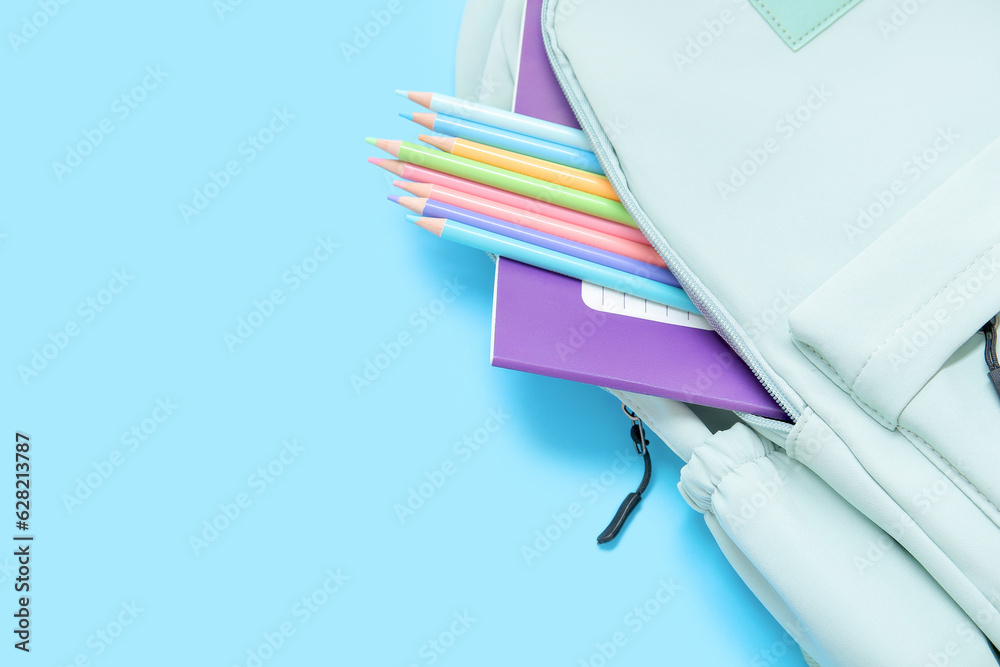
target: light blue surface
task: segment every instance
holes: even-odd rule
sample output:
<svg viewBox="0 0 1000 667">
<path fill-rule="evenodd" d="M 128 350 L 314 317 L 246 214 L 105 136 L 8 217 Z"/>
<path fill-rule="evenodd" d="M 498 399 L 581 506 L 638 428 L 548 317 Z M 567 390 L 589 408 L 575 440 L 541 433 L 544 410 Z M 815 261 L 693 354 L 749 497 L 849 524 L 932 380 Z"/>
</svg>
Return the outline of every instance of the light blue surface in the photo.
<svg viewBox="0 0 1000 667">
<path fill-rule="evenodd" d="M 12 546 L 14 431 L 31 436 L 31 654 L 20 655 L 7 628 L 2 664 L 87 665 L 250 665 L 263 643 L 263 665 L 419 665 L 604 664 L 598 651 L 620 631 L 628 639 L 607 665 L 799 665 L 777 626 L 727 565 L 700 519 L 674 490 L 680 463 L 657 441 L 653 483 L 617 545 L 598 549 L 594 540 L 642 474 L 615 399 L 598 389 L 491 368 L 488 363 L 492 264 L 482 253 L 442 242 L 405 222 L 398 208 L 384 201 L 393 177 L 366 163 L 365 135 L 413 138 L 414 126 L 398 117 L 397 87 L 450 91 L 461 2 L 402 4 L 243 3 L 233 6 L 207 1 L 148 6 L 122 2 L 65 5 L 4 53 L 9 112 L 3 142 L 7 211 L 0 224 L 0 277 L 5 312 L 3 402 L 8 522 L 0 540 Z M 455 473 L 403 522 L 394 506 L 444 468 Z M 69 172 L 52 165 L 103 123 L 113 129 Z M 0 608 L 13 628 L 13 557 L 0 557 Z M 17 34 L 42 5 L 19 0 L 5 10 L 6 29 Z M 629 613 L 661 592 L 661 579 L 680 590 L 647 621 Z M 529 564 L 521 550 L 547 529 L 560 536 Z M 572 502 L 583 511 L 564 532 L 548 527 Z M 376 36 L 356 52 L 342 49 L 367 25 Z M 619 452 L 633 464 L 621 475 L 610 472 Z M 451 630 L 467 630 L 445 649 Z M 459 441 L 484 441 L 478 452 Z"/>
</svg>

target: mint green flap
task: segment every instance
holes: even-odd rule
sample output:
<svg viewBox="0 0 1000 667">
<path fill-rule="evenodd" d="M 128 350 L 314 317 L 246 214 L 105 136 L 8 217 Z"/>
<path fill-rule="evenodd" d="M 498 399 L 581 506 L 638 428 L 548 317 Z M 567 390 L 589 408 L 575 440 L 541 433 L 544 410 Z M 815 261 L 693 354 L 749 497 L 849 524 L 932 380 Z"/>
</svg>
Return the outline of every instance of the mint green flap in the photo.
<svg viewBox="0 0 1000 667">
<path fill-rule="evenodd" d="M 789 47 L 797 51 L 855 6 L 861 0 L 810 0 L 806 2 L 799 0 L 748 0 Z"/>
</svg>

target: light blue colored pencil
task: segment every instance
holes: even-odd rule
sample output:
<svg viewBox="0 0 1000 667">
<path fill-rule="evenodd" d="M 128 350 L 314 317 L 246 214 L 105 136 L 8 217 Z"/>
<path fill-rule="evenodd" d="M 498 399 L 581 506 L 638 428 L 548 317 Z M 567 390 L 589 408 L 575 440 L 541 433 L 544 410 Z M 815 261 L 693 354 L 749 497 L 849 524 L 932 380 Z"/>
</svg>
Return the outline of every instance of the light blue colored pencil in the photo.
<svg viewBox="0 0 1000 667">
<path fill-rule="evenodd" d="M 511 131 L 584 150 L 591 151 L 592 147 L 586 135 L 582 130 L 485 105 L 480 104 L 437 93 L 405 91 L 397 90 L 397 93 L 433 111 Z"/>
<path fill-rule="evenodd" d="M 699 312 L 686 294 L 680 289 L 652 280 L 530 244 L 445 218 L 420 217 L 413 215 L 406 215 L 408 220 L 442 238 L 574 278 L 592 283 L 692 313 Z"/>
<path fill-rule="evenodd" d="M 596 156 L 593 152 L 544 140 L 539 138 L 440 113 L 412 113 L 406 112 L 399 115 L 438 133 L 472 141 L 528 156 L 603 175 L 603 170 Z"/>
</svg>

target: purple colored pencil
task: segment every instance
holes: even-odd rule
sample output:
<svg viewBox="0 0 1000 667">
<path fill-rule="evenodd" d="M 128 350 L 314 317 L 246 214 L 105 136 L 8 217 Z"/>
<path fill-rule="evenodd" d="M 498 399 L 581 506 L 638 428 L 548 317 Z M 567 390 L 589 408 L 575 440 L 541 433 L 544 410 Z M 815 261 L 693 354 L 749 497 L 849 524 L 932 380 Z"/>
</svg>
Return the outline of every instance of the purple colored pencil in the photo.
<svg viewBox="0 0 1000 667">
<path fill-rule="evenodd" d="M 389 200 L 405 206 L 419 215 L 430 217 L 445 218 L 571 256 L 679 288 L 679 283 L 671 272 L 667 269 L 560 237 L 542 232 L 435 200 L 389 195 Z"/>
</svg>

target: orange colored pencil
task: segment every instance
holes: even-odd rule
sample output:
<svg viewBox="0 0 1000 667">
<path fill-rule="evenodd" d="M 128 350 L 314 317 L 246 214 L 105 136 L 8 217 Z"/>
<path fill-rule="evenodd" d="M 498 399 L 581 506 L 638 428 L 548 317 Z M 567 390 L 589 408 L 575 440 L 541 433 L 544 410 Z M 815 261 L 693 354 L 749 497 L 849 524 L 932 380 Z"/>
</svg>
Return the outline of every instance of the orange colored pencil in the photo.
<svg viewBox="0 0 1000 667">
<path fill-rule="evenodd" d="M 573 189 L 616 201 L 619 199 L 606 176 L 475 142 L 454 137 L 434 136 L 420 134 L 419 139 L 447 153 L 521 174 Z"/>
</svg>

